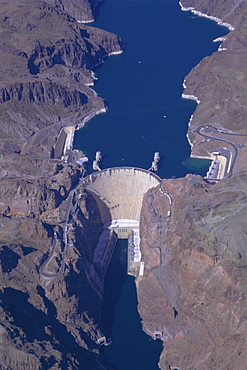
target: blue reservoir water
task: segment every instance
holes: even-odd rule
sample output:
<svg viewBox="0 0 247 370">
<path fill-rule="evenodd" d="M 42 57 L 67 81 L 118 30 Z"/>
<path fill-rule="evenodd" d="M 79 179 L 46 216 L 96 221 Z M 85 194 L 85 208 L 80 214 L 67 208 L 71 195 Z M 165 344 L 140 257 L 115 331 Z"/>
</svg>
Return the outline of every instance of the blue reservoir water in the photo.
<svg viewBox="0 0 247 370">
<path fill-rule="evenodd" d="M 190 148 L 186 136 L 188 121 L 196 106 L 196 102 L 180 99 L 183 89 L 182 85 L 184 78 L 195 65 L 205 56 L 217 50 L 219 43 L 211 42 L 216 38 L 227 33 L 226 28 L 218 26 L 215 22 L 195 16 L 188 12 L 181 11 L 177 0 L 105 0 L 101 6 L 96 21 L 93 25 L 115 33 L 124 39 L 126 46 L 123 54 L 112 56 L 106 60 L 104 64 L 94 71 L 98 80 L 95 85 L 96 92 L 105 99 L 109 107 L 107 113 L 101 114 L 89 121 L 84 128 L 76 133 L 75 142 L 75 147 L 82 149 L 92 162 L 96 151 L 100 150 L 103 155 L 102 168 L 117 166 L 135 166 L 149 169 L 155 151 L 159 151 L 162 157 L 158 174 L 162 177 L 183 176 L 188 172 L 204 174 L 208 167 L 208 162 L 200 160 L 188 160 L 190 153 Z M 88 169 L 92 168 L 90 162 Z"/>
<path fill-rule="evenodd" d="M 212 43 L 214 39 L 227 33 L 226 29 L 207 19 L 197 17 L 188 12 L 181 11 L 177 0 L 105 0 L 100 7 L 94 26 L 114 32 L 124 39 L 126 46 L 123 54 L 112 56 L 106 60 L 104 64 L 94 71 L 98 80 L 95 85 L 96 92 L 105 99 L 109 107 L 107 113 L 101 114 L 89 121 L 84 128 L 76 133 L 75 147 L 79 148 L 91 159 L 87 169 L 91 172 L 91 164 L 96 151 L 100 150 L 103 155 L 102 168 L 117 166 L 133 166 L 149 169 L 155 151 L 159 151 L 162 158 L 158 174 L 163 178 L 183 176 L 190 172 L 204 175 L 208 168 L 209 161 L 190 159 L 190 148 L 186 138 L 188 121 L 196 106 L 195 102 L 181 99 L 183 79 L 201 59 L 217 50 L 219 43 Z M 158 358 L 162 349 L 162 342 L 154 341 L 141 330 L 140 318 L 137 311 L 137 300 L 134 281 L 132 277 L 126 275 L 126 245 L 118 244 L 106 277 L 104 301 L 102 312 L 105 328 L 112 341 L 110 345 L 104 348 L 104 355 L 115 370 L 158 370 Z"/>
</svg>

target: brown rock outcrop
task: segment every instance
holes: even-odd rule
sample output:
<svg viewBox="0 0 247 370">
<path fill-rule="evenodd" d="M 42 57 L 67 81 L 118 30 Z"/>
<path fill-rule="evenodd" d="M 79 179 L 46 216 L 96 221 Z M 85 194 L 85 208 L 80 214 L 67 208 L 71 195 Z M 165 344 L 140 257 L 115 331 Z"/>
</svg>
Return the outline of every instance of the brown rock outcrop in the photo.
<svg viewBox="0 0 247 370">
<path fill-rule="evenodd" d="M 138 287 L 139 312 L 143 320 L 143 325 L 148 334 L 158 331 L 163 332 L 164 349 L 160 359 L 160 367 L 166 370 L 175 368 L 204 370 L 217 369 L 245 369 L 247 360 L 243 345 L 246 341 L 246 269 L 247 255 L 245 246 L 246 242 L 246 211 L 247 203 L 246 172 L 237 177 L 220 182 L 214 186 L 207 184 L 198 176 L 187 175 L 185 179 L 163 180 L 163 187 L 171 196 L 173 200 L 171 225 L 167 230 L 165 219 L 168 207 L 167 201 L 157 188 L 145 196 L 142 213 L 142 252 L 145 264 L 145 274 Z M 147 221 L 156 217 L 156 223 Z"/>
</svg>

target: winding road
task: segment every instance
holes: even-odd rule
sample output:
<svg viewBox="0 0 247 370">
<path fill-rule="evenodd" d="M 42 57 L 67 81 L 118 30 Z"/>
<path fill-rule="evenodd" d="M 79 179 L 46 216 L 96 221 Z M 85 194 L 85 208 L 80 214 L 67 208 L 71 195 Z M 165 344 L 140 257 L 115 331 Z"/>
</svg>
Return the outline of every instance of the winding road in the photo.
<svg viewBox="0 0 247 370">
<path fill-rule="evenodd" d="M 232 148 L 232 159 L 231 156 L 226 154 L 227 162 L 226 169 L 228 169 L 230 163 L 230 167 L 229 170 L 225 170 L 224 178 L 232 176 L 234 167 L 238 156 L 239 151 L 242 149 L 240 145 L 237 145 L 228 140 L 223 139 L 215 136 L 207 135 L 206 133 L 226 135 L 235 136 L 247 136 L 247 134 L 231 133 L 225 132 L 216 128 L 215 126 L 209 125 L 203 125 L 198 127 L 193 131 L 195 132 L 206 139 L 206 141 L 217 141 L 229 144 Z M 203 133 L 201 132 L 203 129 Z M 221 149 L 225 149 L 227 148 L 223 148 Z"/>
</svg>

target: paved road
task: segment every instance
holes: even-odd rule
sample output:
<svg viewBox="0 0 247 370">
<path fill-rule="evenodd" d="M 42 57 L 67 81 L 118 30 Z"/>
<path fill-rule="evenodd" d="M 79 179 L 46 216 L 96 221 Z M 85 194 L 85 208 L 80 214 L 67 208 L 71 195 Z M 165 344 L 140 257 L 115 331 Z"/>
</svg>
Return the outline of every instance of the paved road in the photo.
<svg viewBox="0 0 247 370">
<path fill-rule="evenodd" d="M 61 266 L 57 273 L 46 273 L 45 270 L 48 264 L 54 256 L 55 250 L 56 250 L 57 240 L 57 234 L 54 230 L 54 235 L 52 247 L 51 249 L 48 257 L 45 261 L 40 267 L 39 272 L 42 277 L 49 278 L 53 278 L 57 276 L 58 276 L 59 273 L 61 273 Z"/>
<path fill-rule="evenodd" d="M 228 165 L 226 166 L 226 170 L 224 176 L 225 177 L 231 177 L 233 173 L 233 169 L 235 165 L 238 155 L 240 149 L 237 145 L 232 143 L 231 141 L 227 140 L 214 136 L 207 135 L 211 133 L 216 134 L 218 133 L 221 134 L 236 136 L 247 136 L 246 134 L 228 133 L 222 131 L 211 125 L 203 125 L 196 128 L 195 132 L 199 135 L 203 137 L 208 141 L 217 141 L 229 144 L 232 148 L 233 149 L 232 154 L 232 159 L 231 157 L 230 159 L 230 154 L 226 157 L 228 161 Z M 231 158 L 231 164 L 229 171 L 230 172 L 226 172 Z M 225 148 L 221 148 L 225 150 L 227 149 Z"/>
<path fill-rule="evenodd" d="M 172 213 L 173 200 L 170 194 L 167 192 L 163 190 L 162 182 L 160 182 L 160 192 L 166 196 L 167 196 L 169 202 L 170 208 L 167 214 L 167 222 L 166 233 L 169 228 L 170 228 Z"/>
</svg>

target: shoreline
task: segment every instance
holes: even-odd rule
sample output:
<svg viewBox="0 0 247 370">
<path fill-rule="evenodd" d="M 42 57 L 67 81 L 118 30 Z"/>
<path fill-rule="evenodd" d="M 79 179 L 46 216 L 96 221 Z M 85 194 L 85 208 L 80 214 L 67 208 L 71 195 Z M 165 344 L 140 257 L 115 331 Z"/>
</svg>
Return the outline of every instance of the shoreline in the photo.
<svg viewBox="0 0 247 370">
<path fill-rule="evenodd" d="M 187 99 L 196 101 L 197 104 L 200 104 L 201 101 L 196 96 L 182 93 L 181 97 L 184 99 Z"/>
<path fill-rule="evenodd" d="M 87 122 L 95 116 L 101 113 L 105 113 L 107 111 L 107 107 L 104 107 L 96 111 L 90 113 L 83 119 L 81 123 L 77 125 L 76 130 L 80 130 L 79 129 L 84 127 Z M 121 49 L 121 50 L 107 54 L 103 57 L 102 61 L 91 67 L 91 73 L 94 81 L 95 81 L 99 78 L 96 77 L 94 71 L 92 70 L 96 68 L 105 62 L 103 61 L 108 57 L 112 55 L 122 54 L 123 53 L 123 49 Z M 95 97 L 98 96 L 97 92 L 92 88 L 89 89 L 92 90 Z M 94 83 L 92 83 L 91 86 L 94 86 Z"/>
<path fill-rule="evenodd" d="M 192 155 L 189 157 L 196 159 L 197 159 L 211 160 L 212 161 L 213 160 L 211 156 L 201 156 L 197 155 L 199 156 L 193 155 Z"/>
<path fill-rule="evenodd" d="M 81 123 L 77 125 L 75 129 L 78 130 L 79 130 L 84 127 L 87 122 L 91 119 L 97 115 L 101 113 L 105 113 L 107 110 L 107 108 L 105 107 L 102 108 L 96 111 L 94 111 L 90 113 L 85 117 L 83 119 Z"/>
<path fill-rule="evenodd" d="M 95 21 L 93 17 L 91 20 L 84 21 L 76 20 L 77 23 L 84 24 L 93 23 Z"/>
<path fill-rule="evenodd" d="M 85 21 L 81 20 L 77 20 L 76 18 L 76 22 L 85 24 L 92 23 L 95 21 L 94 14 L 96 8 L 99 4 L 103 2 L 103 0 L 99 0 L 94 4 L 95 5 L 91 7 L 91 11 L 92 11 L 93 18 Z"/>
<path fill-rule="evenodd" d="M 193 149 L 193 144 L 190 139 L 189 136 L 188 129 L 186 135 L 186 136 L 191 149 L 191 153 Z M 188 128 L 190 127 L 192 119 L 193 119 L 193 113 L 190 117 L 188 124 Z M 193 154 L 190 154 L 190 158 L 192 155 Z"/>
<path fill-rule="evenodd" d="M 95 81 L 97 81 L 97 78 L 92 70 L 91 71 L 90 69 L 91 73 L 92 82 L 85 83 L 85 86 L 94 86 L 95 84 L 94 80 Z M 94 91 L 95 94 L 98 94 L 92 89 L 90 90 Z"/>
<path fill-rule="evenodd" d="M 182 11 L 190 11 L 197 16 L 207 18 L 214 21 L 219 25 L 225 27 L 229 29 L 229 31 L 233 31 L 235 28 L 230 24 L 226 22 L 223 22 L 221 19 L 214 16 L 209 16 L 209 15 L 196 10 L 194 7 L 187 7 L 187 8 L 182 5 L 182 1 L 179 1 L 179 7 L 180 5 Z M 204 159 L 208 159 L 212 160 L 212 158 L 207 156 L 197 156 L 193 154 L 192 154 L 194 146 L 189 137 L 189 132 L 188 132 L 191 125 L 191 123 L 193 119 L 193 114 L 192 114 L 189 120 L 188 125 L 188 130 L 186 136 L 191 149 L 191 152 L 190 157 L 193 158 Z M 193 95 L 187 94 L 182 93 L 182 98 L 184 99 L 188 99 L 196 101 L 197 104 L 201 104 L 199 98 Z M 217 38 L 212 41 L 214 42 L 223 42 L 227 39 L 223 36 Z M 221 48 L 221 45 L 219 45 L 218 52 L 225 50 L 228 50 L 225 48 Z M 186 79 L 184 79 L 183 84 L 184 91 L 186 88 Z"/>
<path fill-rule="evenodd" d="M 106 113 L 107 109 L 107 108 L 105 105 L 104 107 L 96 111 L 90 112 L 87 116 L 83 118 L 82 122 L 75 127 L 75 130 L 79 130 L 84 127 L 87 122 L 97 115 L 102 113 Z M 94 81 L 95 81 L 98 79 L 95 75 L 94 71 L 92 70 L 103 64 L 105 59 L 113 55 L 117 55 L 122 54 L 124 50 L 122 49 L 118 50 L 120 51 L 114 51 L 105 55 L 101 61 L 95 65 L 91 67 L 90 71 Z M 97 92 L 92 88 L 89 89 L 93 91 L 95 97 L 98 96 Z M 91 86 L 94 86 L 94 83 L 92 82 Z"/>
<path fill-rule="evenodd" d="M 105 59 L 113 55 L 118 55 L 123 53 L 123 49 L 119 49 L 121 50 L 111 52 L 104 55 L 103 55 L 101 60 L 97 63 L 91 67 L 91 70 L 94 74 L 93 69 L 94 69 L 98 67 L 102 64 L 104 63 Z"/>
<path fill-rule="evenodd" d="M 221 26 L 228 28 L 231 32 L 232 31 L 236 28 L 229 23 L 225 22 L 224 23 L 221 19 L 214 16 L 210 16 L 206 14 L 196 10 L 195 9 L 194 7 L 189 7 L 187 8 L 182 5 L 181 1 L 179 1 L 179 5 L 180 5 L 182 11 L 190 11 L 194 14 L 199 16 L 200 17 L 208 18 L 209 19 L 214 21 Z"/>
<path fill-rule="evenodd" d="M 122 49 L 118 51 L 115 51 L 114 53 L 114 51 L 108 54 L 107 56 L 118 55 L 123 53 L 123 49 Z"/>
</svg>

